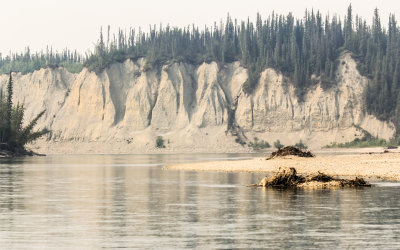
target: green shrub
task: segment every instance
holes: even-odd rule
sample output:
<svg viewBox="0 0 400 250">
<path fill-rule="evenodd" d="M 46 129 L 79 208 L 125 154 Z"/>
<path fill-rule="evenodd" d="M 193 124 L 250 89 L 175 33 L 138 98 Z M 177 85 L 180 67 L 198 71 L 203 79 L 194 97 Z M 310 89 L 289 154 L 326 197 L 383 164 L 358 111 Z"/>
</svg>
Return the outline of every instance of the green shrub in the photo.
<svg viewBox="0 0 400 250">
<path fill-rule="evenodd" d="M 284 147 L 285 146 L 281 144 L 280 140 L 278 140 L 274 142 L 274 147 L 278 149 L 280 149 Z"/>
<path fill-rule="evenodd" d="M 269 143 L 268 142 L 263 140 L 259 141 L 260 140 L 256 137 L 254 137 L 254 142 L 250 142 L 249 145 L 249 147 L 251 147 L 255 150 L 266 149 L 264 148 L 269 148 L 271 147 Z"/>
<path fill-rule="evenodd" d="M 323 148 L 354 148 L 373 147 L 379 147 L 394 146 L 399 145 L 397 141 L 393 139 L 389 141 L 389 142 L 384 139 L 381 139 L 367 135 L 362 138 L 357 138 L 350 142 L 342 143 L 338 143 L 334 142 L 329 145 L 324 146 Z"/>
<path fill-rule="evenodd" d="M 302 141 L 301 139 L 299 142 L 295 144 L 295 147 L 302 149 L 306 149 L 309 147 L 305 145 Z"/>
<path fill-rule="evenodd" d="M 235 137 L 235 142 L 243 146 L 247 143 L 240 138 L 238 136 L 236 139 Z"/>
<path fill-rule="evenodd" d="M 162 136 L 158 136 L 156 139 L 156 147 L 159 148 L 165 148 L 164 141 L 163 137 Z"/>
</svg>

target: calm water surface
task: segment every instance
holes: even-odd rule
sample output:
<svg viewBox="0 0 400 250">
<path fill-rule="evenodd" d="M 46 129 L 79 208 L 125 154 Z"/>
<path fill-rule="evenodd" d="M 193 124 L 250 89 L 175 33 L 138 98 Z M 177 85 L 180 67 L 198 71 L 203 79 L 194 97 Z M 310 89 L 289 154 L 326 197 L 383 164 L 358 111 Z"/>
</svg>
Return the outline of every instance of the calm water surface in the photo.
<svg viewBox="0 0 400 250">
<path fill-rule="evenodd" d="M 136 248 L 140 249 L 157 248 L 167 249 L 196 248 L 202 249 L 225 248 L 287 248 L 310 249 L 314 248 L 345 249 L 400 249 L 400 185 L 396 183 L 377 183 L 375 187 L 362 189 L 316 190 L 279 190 L 245 187 L 250 183 L 256 183 L 262 178 L 263 174 L 167 171 L 162 169 L 164 164 L 205 160 L 232 159 L 256 156 L 250 155 L 183 154 L 179 155 L 95 155 L 35 157 L 9 161 L 0 160 L 0 249 L 63 249 Z"/>
</svg>

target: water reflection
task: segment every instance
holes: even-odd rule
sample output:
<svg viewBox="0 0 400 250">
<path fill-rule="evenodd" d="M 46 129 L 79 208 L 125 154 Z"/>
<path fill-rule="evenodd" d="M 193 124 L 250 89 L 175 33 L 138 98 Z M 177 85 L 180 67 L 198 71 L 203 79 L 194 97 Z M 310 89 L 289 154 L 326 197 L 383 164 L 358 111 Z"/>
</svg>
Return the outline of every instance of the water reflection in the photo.
<svg viewBox="0 0 400 250">
<path fill-rule="evenodd" d="M 15 161 L 1 161 L 0 167 L 0 245 L 6 248 L 203 248 L 375 248 L 399 249 L 400 197 L 399 185 L 381 185 L 369 189 L 305 190 L 280 190 L 245 187 L 250 183 L 256 183 L 263 174 L 250 174 L 165 171 L 161 169 L 162 164 L 220 158 L 227 158 L 233 155 L 91 155 L 87 156 L 60 156 L 19 159 Z"/>
</svg>

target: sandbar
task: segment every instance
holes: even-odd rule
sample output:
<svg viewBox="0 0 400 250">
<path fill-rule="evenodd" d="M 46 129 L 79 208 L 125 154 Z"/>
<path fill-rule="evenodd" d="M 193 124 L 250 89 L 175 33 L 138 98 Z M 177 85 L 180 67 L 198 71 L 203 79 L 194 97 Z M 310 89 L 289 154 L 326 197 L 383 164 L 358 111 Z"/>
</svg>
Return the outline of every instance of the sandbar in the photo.
<svg viewBox="0 0 400 250">
<path fill-rule="evenodd" d="M 280 167 L 294 167 L 299 174 L 306 175 L 312 174 L 318 172 L 322 172 L 328 175 L 340 177 L 362 177 L 371 180 L 375 180 L 400 181 L 400 152 L 378 153 L 374 153 L 364 153 L 337 155 L 318 155 L 312 158 L 304 158 L 293 156 L 288 156 L 267 160 L 267 156 L 262 158 L 256 158 L 244 160 L 217 161 L 190 163 L 180 164 L 165 166 L 164 168 L 168 170 L 203 171 L 245 172 L 272 173 L 276 173 Z"/>
</svg>

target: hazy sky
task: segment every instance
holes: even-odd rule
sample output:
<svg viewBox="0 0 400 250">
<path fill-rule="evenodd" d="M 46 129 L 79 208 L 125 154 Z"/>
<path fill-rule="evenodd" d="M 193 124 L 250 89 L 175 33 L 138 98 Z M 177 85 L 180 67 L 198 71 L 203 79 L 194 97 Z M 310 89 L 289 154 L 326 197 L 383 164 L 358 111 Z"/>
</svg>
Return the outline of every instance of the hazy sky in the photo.
<svg viewBox="0 0 400 250">
<path fill-rule="evenodd" d="M 195 1 L 187 0 L 70 0 L 15 0 L 9 1 L 1 0 L 0 27 L 2 36 L 0 40 L 0 53 L 7 54 L 11 51 L 23 51 L 26 46 L 30 46 L 31 50 L 36 51 L 44 50 L 47 44 L 58 50 L 65 48 L 76 49 L 81 52 L 93 49 L 93 44 L 97 41 L 100 28 L 109 25 L 113 28 L 141 27 L 148 30 L 149 24 L 161 24 L 181 27 L 194 23 L 199 26 L 211 25 L 216 21 L 225 20 L 227 12 L 239 20 L 253 19 L 258 11 L 265 17 L 273 11 L 282 14 L 291 12 L 297 17 L 302 17 L 306 8 L 318 9 L 324 14 L 328 13 L 332 14 L 336 13 L 342 17 L 344 16 L 348 5 L 352 3 L 354 14 L 358 14 L 370 21 L 375 7 L 380 10 L 382 21 L 386 25 L 389 13 L 393 13 L 400 18 L 400 1 L 396 0 L 267 0 L 199 0 Z"/>
</svg>

